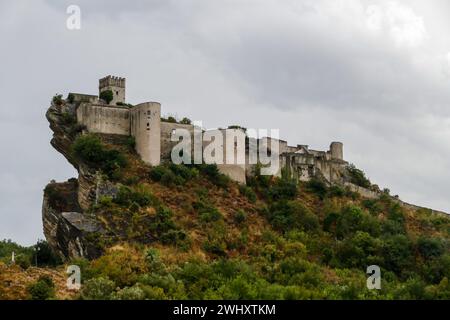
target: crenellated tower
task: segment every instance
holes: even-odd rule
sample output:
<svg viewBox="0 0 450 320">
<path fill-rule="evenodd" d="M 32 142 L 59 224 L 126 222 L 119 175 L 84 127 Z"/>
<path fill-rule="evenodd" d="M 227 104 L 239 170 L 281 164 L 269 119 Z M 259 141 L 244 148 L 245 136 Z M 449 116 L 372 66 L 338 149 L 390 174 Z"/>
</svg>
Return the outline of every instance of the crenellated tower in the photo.
<svg viewBox="0 0 450 320">
<path fill-rule="evenodd" d="M 112 91 L 113 95 L 113 100 L 109 103 L 112 105 L 117 105 L 117 103 L 125 103 L 125 88 L 126 82 L 125 78 L 118 77 L 112 76 L 108 76 L 103 78 L 99 80 L 99 94 L 100 94 L 105 91 L 110 90 Z"/>
</svg>

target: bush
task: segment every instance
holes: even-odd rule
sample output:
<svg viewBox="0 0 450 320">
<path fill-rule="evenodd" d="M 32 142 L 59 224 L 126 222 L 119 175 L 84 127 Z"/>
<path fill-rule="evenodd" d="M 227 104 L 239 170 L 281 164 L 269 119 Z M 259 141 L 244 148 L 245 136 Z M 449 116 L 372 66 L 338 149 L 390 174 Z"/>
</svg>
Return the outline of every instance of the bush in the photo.
<svg viewBox="0 0 450 320">
<path fill-rule="evenodd" d="M 238 224 L 240 224 L 244 222 L 247 218 L 247 213 L 242 210 L 239 210 L 235 212 L 234 217 L 234 221 Z"/>
<path fill-rule="evenodd" d="M 168 167 L 163 165 L 152 168 L 150 172 L 150 177 L 153 181 L 158 182 L 166 186 L 178 185 L 182 185 L 188 180 L 195 176 L 195 171 L 191 170 L 183 165 L 178 165 L 172 164 Z"/>
<path fill-rule="evenodd" d="M 375 218 L 366 213 L 360 208 L 357 206 L 350 205 L 352 206 L 347 206 L 342 209 L 341 212 L 337 217 L 336 224 L 336 236 L 340 239 L 350 236 L 357 231 L 361 231 L 366 232 L 373 236 L 379 236 L 381 227 L 379 221 Z"/>
<path fill-rule="evenodd" d="M 180 121 L 180 124 L 185 124 L 190 125 L 192 122 L 189 118 L 185 117 Z"/>
<path fill-rule="evenodd" d="M 343 197 L 347 194 L 346 190 L 339 186 L 335 185 L 333 185 L 328 189 L 327 196 L 332 197 Z"/>
<path fill-rule="evenodd" d="M 397 235 L 389 238 L 384 242 L 382 250 L 386 268 L 394 272 L 398 275 L 401 275 L 402 272 L 406 272 L 414 263 L 414 254 L 411 241 L 407 237 L 403 235 Z"/>
<path fill-rule="evenodd" d="M 30 285 L 27 289 L 29 294 L 30 294 L 32 300 L 47 300 L 55 297 L 55 287 L 52 279 L 48 276 L 41 276 L 35 283 Z"/>
<path fill-rule="evenodd" d="M 273 203 L 269 209 L 268 218 L 269 222 L 276 228 L 282 231 L 288 231 L 294 229 L 298 229 L 306 231 L 317 231 L 319 225 L 319 221 L 316 215 L 314 215 L 311 211 L 298 201 L 292 201 L 283 200 Z"/>
<path fill-rule="evenodd" d="M 354 184 L 364 188 L 370 188 L 371 184 L 370 180 L 366 177 L 364 172 L 362 170 L 358 169 L 352 164 L 346 167 L 347 171 L 350 177 L 350 181 Z"/>
<path fill-rule="evenodd" d="M 134 151 L 136 146 L 136 142 L 135 137 L 131 136 L 127 138 L 125 142 L 126 146 L 128 147 L 130 151 Z"/>
<path fill-rule="evenodd" d="M 217 221 L 223 218 L 222 214 L 221 213 L 214 205 L 210 203 L 205 199 L 206 200 L 199 200 L 193 203 L 193 208 L 198 212 L 200 221 L 208 223 L 209 222 Z"/>
<path fill-rule="evenodd" d="M 368 233 L 357 231 L 354 236 L 343 241 L 338 247 L 336 254 L 336 257 L 342 267 L 355 268 L 363 269 L 370 265 L 374 264 L 378 265 L 382 263 L 381 250 L 382 242 L 372 237 Z"/>
<path fill-rule="evenodd" d="M 107 278 L 99 277 L 86 281 L 82 288 L 81 295 L 82 300 L 110 300 L 115 288 L 115 283 Z"/>
<path fill-rule="evenodd" d="M 64 103 L 64 101 L 61 94 L 56 94 L 53 98 L 52 100 L 55 105 L 60 106 Z"/>
<path fill-rule="evenodd" d="M 135 285 L 131 287 L 126 287 L 112 294 L 112 300 L 143 300 L 147 297 L 143 289 L 138 285 Z"/>
<path fill-rule="evenodd" d="M 441 256 L 444 252 L 444 247 L 440 239 L 436 238 L 434 238 L 420 237 L 417 242 L 417 246 L 418 250 L 422 257 L 426 259 L 433 258 Z"/>
<path fill-rule="evenodd" d="M 253 190 L 253 189 L 243 184 L 239 186 L 239 190 L 240 194 L 246 197 L 251 203 L 255 203 L 257 198 L 256 195 L 256 194 Z"/>
<path fill-rule="evenodd" d="M 208 177 L 209 180 L 218 187 L 227 188 L 230 182 L 230 178 L 229 177 L 225 175 L 220 173 L 218 168 L 216 164 L 202 164 L 198 166 L 200 172 Z"/>
<path fill-rule="evenodd" d="M 168 168 L 176 175 L 182 178 L 187 181 L 188 181 L 198 176 L 198 172 L 196 168 L 191 168 L 187 166 L 181 164 L 179 165 L 171 163 Z"/>
<path fill-rule="evenodd" d="M 72 146 L 72 152 L 74 156 L 95 168 L 100 169 L 106 174 L 111 177 L 127 165 L 126 157 L 119 151 L 106 149 L 99 138 L 92 134 L 78 136 Z"/>
<path fill-rule="evenodd" d="M 362 206 L 363 204 L 364 208 L 368 209 L 371 214 L 375 216 L 377 216 L 382 212 L 383 208 L 379 201 L 376 199 L 364 199 L 362 202 Z"/>
<path fill-rule="evenodd" d="M 49 266 L 53 267 L 62 264 L 62 261 L 60 257 L 55 254 L 53 250 L 45 240 L 39 240 L 35 246 L 34 247 L 33 254 L 31 258 L 33 262 L 37 261 L 38 266 L 42 267 L 45 266 Z"/>
<path fill-rule="evenodd" d="M 113 91 L 109 90 L 104 90 L 106 91 L 101 92 L 99 98 L 103 100 L 108 104 L 113 100 L 114 96 L 114 95 Z"/>
<path fill-rule="evenodd" d="M 139 186 L 133 189 L 125 186 L 121 186 L 117 194 L 115 199 L 112 201 L 117 204 L 125 207 L 129 207 L 135 204 L 141 207 L 146 207 L 152 204 L 155 200 L 153 194 L 143 186 Z"/>
<path fill-rule="evenodd" d="M 296 181 L 294 179 L 286 178 L 278 178 L 274 184 L 274 185 L 270 187 L 269 192 L 269 196 L 271 200 L 275 201 L 283 199 L 294 199 L 297 195 L 298 192 L 297 185 Z"/>
<path fill-rule="evenodd" d="M 313 178 L 306 183 L 306 186 L 307 190 L 315 194 L 321 199 L 323 199 L 326 195 L 328 190 L 327 186 L 324 181 L 321 180 L 317 178 Z"/>
</svg>

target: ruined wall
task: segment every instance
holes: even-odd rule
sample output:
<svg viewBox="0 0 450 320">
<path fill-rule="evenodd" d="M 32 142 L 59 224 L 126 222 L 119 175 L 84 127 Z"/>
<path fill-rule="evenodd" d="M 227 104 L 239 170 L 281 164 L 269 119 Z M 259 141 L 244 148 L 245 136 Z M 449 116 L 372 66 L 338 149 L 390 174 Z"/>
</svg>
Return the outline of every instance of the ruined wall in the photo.
<svg viewBox="0 0 450 320">
<path fill-rule="evenodd" d="M 85 125 L 89 132 L 110 134 L 129 135 L 130 133 L 130 120 L 129 109 L 123 107 L 119 107 L 87 104 L 83 103 L 77 108 L 77 118 L 79 123 Z"/>
<path fill-rule="evenodd" d="M 161 105 L 156 102 L 147 102 L 138 105 L 130 109 L 130 131 L 132 136 L 135 137 L 136 145 L 136 151 L 145 163 L 155 166 L 160 164 L 161 157 Z"/>
<path fill-rule="evenodd" d="M 69 93 L 73 98 L 74 102 L 78 102 L 93 103 L 98 103 L 98 96 L 85 94 L 75 93 Z"/>
</svg>

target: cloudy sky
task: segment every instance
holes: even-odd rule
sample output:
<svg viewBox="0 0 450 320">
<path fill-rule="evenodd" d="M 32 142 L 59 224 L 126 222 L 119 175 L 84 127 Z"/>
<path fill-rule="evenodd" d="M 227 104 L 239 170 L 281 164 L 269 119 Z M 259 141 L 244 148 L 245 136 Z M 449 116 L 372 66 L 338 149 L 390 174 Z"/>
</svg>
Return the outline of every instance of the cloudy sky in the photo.
<svg viewBox="0 0 450 320">
<path fill-rule="evenodd" d="M 281 137 L 293 144 L 309 144 L 311 148 L 325 150 L 333 140 L 344 141 L 345 158 L 364 170 L 374 183 L 386 187 L 406 201 L 450 212 L 450 52 L 450 3 L 445 0 L 416 1 L 296 0 L 235 0 L 209 1 L 205 0 L 101 1 L 0 0 L 0 144 L 0 238 L 9 238 L 28 245 L 43 237 L 41 217 L 42 189 L 52 179 L 63 181 L 77 174 L 61 155 L 50 146 L 51 133 L 44 115 L 54 93 L 82 92 L 96 94 L 98 78 L 110 74 L 127 77 L 127 98 L 129 102 L 156 101 L 162 102 L 163 112 L 202 121 L 207 128 L 238 124 L 251 128 L 279 128 Z M 81 30 L 70 30 L 66 28 L 67 6 L 75 4 L 81 8 Z"/>
</svg>

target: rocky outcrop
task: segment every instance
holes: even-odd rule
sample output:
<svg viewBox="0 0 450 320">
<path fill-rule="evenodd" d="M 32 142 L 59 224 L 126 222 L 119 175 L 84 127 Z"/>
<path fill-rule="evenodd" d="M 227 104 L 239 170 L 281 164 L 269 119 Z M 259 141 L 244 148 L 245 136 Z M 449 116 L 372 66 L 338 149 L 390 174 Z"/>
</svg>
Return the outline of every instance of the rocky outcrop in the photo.
<svg viewBox="0 0 450 320">
<path fill-rule="evenodd" d="M 105 232 L 95 218 L 89 216 L 88 209 L 104 194 L 113 195 L 117 192 L 117 188 L 102 179 L 100 174 L 74 158 L 71 152 L 71 146 L 76 136 L 82 129 L 76 123 L 76 106 L 63 101 L 59 103 L 53 102 L 46 113 L 53 135 L 51 145 L 65 157 L 77 170 L 79 174 L 78 179 L 71 179 L 67 182 L 59 183 L 52 182 L 46 186 L 43 199 L 42 214 L 44 234 L 50 246 L 64 259 L 82 257 L 91 259 L 101 255 L 101 248 L 98 244 L 98 238 Z"/>
<path fill-rule="evenodd" d="M 77 203 L 77 184 L 75 180 L 63 183 L 52 183 L 47 186 L 44 195 L 43 206 L 42 210 L 43 214 L 43 219 L 44 233 L 50 246 L 63 258 L 74 258 L 79 257 L 94 258 L 101 255 L 101 249 L 95 244 L 95 237 L 105 232 L 95 220 L 80 212 L 67 212 L 64 210 L 77 210 L 81 211 Z"/>
</svg>

